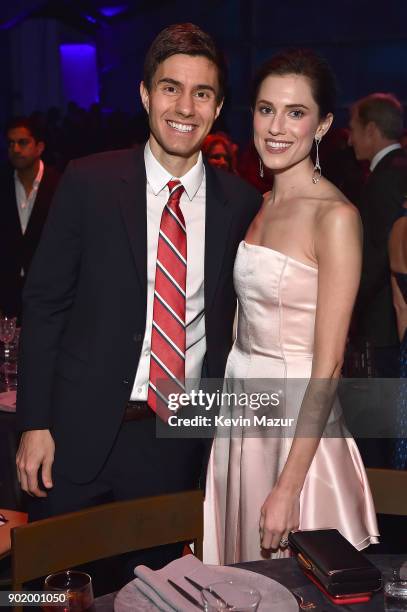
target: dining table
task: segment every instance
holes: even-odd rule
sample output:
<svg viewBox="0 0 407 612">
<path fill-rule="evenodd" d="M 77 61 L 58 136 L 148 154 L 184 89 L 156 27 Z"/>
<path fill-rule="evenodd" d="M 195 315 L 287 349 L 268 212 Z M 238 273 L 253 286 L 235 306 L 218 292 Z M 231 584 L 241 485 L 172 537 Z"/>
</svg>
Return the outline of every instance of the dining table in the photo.
<svg viewBox="0 0 407 612">
<path fill-rule="evenodd" d="M 349 612 L 381 612 L 385 611 L 383 589 L 373 594 L 371 600 L 367 603 L 339 605 L 331 603 L 327 597 L 307 578 L 300 568 L 294 557 L 281 559 L 263 560 L 243 563 L 232 566 L 240 568 L 266 576 L 278 582 L 296 595 L 299 602 L 301 597 L 304 603 L 313 603 L 315 607 L 309 609 L 315 612 L 338 612 L 342 611 Z M 407 555 L 393 555 L 365 555 L 382 573 L 383 585 L 392 578 L 394 571 L 398 570 L 401 578 L 407 580 Z M 114 603 L 117 593 L 109 593 L 95 599 L 95 612 L 112 612 L 114 608 Z"/>
</svg>

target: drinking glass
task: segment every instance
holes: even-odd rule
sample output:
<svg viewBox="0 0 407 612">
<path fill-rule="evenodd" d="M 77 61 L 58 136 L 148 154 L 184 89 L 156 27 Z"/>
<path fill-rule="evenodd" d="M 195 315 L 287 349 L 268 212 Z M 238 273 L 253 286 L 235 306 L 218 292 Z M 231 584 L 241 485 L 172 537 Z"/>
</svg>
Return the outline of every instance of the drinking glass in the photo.
<svg viewBox="0 0 407 612">
<path fill-rule="evenodd" d="M 217 612 L 227 610 L 230 612 L 256 612 L 261 599 L 260 592 L 249 586 L 239 582 L 233 581 L 227 581 L 212 584 L 202 590 L 201 594 L 205 612 Z"/>
<path fill-rule="evenodd" d="M 384 587 L 384 596 L 385 608 L 386 612 L 398 612 L 407 610 L 407 580 L 402 580 L 398 579 L 386 583 Z"/>
<path fill-rule="evenodd" d="M 57 609 L 60 612 L 91 612 L 93 609 L 94 599 L 91 578 L 89 574 L 73 570 L 69 570 L 49 575 L 45 580 L 44 585 L 44 591 L 52 593 L 61 593 L 66 594 L 67 598 L 65 603 L 58 604 Z M 48 606 L 44 605 L 43 609 L 49 611 L 55 610 L 55 606 Z"/>
<path fill-rule="evenodd" d="M 12 366 L 10 359 L 10 345 L 14 339 L 16 331 L 16 324 L 17 320 L 16 317 L 12 317 L 4 316 L 0 314 L 0 339 L 4 344 L 4 359 L 3 368 L 4 380 L 6 391 L 11 389 L 9 376 Z"/>
</svg>

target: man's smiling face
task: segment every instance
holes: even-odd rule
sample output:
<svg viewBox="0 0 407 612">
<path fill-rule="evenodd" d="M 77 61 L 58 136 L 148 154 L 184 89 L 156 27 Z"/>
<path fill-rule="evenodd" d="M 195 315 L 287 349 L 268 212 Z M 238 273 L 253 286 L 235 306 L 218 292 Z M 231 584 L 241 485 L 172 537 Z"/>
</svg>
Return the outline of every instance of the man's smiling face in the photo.
<svg viewBox="0 0 407 612">
<path fill-rule="evenodd" d="M 140 91 L 143 104 L 149 116 L 150 134 L 150 147 L 156 158 L 165 166 L 166 156 L 175 156 L 186 160 L 197 156 L 203 141 L 209 132 L 220 111 L 222 103 L 217 100 L 219 88 L 217 66 L 204 56 L 192 56 L 184 54 L 176 54 L 169 57 L 159 65 L 153 77 L 150 92 L 141 82 Z"/>
</svg>

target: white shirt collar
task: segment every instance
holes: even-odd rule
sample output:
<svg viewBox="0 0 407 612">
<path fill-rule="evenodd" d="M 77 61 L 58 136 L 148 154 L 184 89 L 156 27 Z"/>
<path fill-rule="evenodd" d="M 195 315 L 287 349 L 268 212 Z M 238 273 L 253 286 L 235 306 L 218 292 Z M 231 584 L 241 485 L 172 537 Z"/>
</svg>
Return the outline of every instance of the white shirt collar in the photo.
<svg viewBox="0 0 407 612">
<path fill-rule="evenodd" d="M 370 171 L 372 172 L 381 160 L 390 152 L 397 149 L 401 148 L 401 144 L 399 143 L 395 143 L 384 148 L 377 152 L 376 154 L 371 161 L 370 166 Z"/>
<path fill-rule="evenodd" d="M 38 187 L 42 179 L 44 171 L 44 165 L 41 159 L 39 161 L 39 169 L 37 174 L 33 182 L 32 190 L 36 190 Z M 21 182 L 16 169 L 14 171 L 14 180 L 20 182 L 21 184 Z"/>
<path fill-rule="evenodd" d="M 149 141 L 145 144 L 144 157 L 147 180 L 151 187 L 154 194 L 156 195 L 163 190 L 171 179 L 176 179 L 180 180 L 190 201 L 193 199 L 201 185 L 204 175 L 204 167 L 202 153 L 200 152 L 196 163 L 183 177 L 173 177 L 158 161 L 154 156 L 150 148 Z"/>
</svg>

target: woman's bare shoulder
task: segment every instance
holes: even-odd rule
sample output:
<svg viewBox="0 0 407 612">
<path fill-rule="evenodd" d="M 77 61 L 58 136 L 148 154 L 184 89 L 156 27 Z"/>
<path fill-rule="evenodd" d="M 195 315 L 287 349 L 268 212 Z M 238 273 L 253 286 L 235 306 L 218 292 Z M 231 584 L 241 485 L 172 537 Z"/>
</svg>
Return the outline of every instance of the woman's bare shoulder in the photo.
<svg viewBox="0 0 407 612">
<path fill-rule="evenodd" d="M 360 223 L 360 218 L 358 210 L 354 205 L 337 187 L 327 180 L 324 180 L 321 191 L 316 198 L 317 218 L 318 222 L 332 222 L 335 218 L 339 221 L 347 222 Z"/>
</svg>

